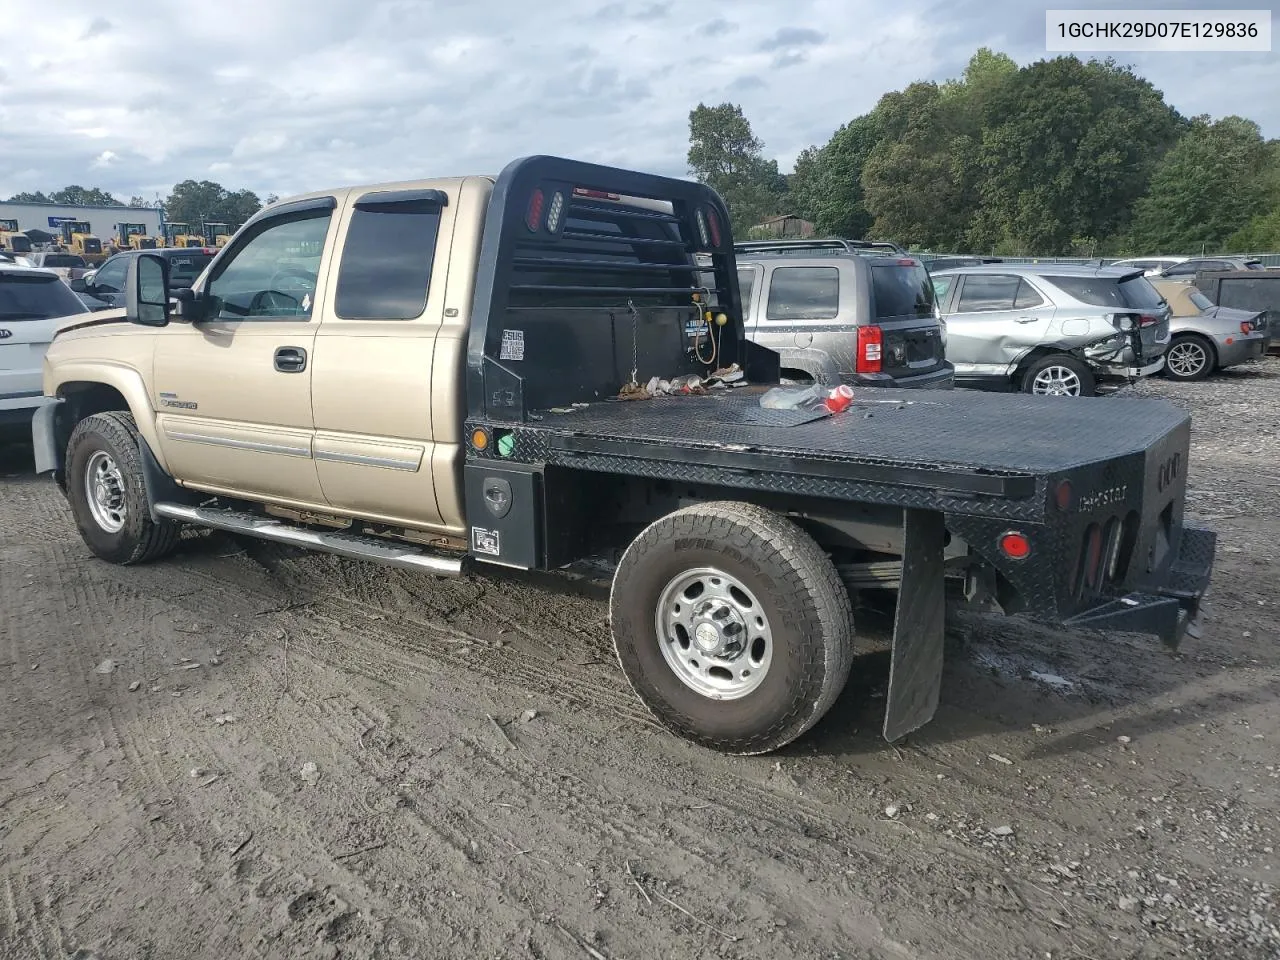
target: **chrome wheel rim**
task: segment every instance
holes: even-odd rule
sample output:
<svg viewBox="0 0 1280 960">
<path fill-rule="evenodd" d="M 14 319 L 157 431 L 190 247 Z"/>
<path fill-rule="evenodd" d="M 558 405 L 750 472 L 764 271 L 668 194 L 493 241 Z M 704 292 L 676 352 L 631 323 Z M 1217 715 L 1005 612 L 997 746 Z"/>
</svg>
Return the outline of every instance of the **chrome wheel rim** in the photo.
<svg viewBox="0 0 1280 960">
<path fill-rule="evenodd" d="M 107 533 L 117 533 L 124 527 L 127 516 L 125 497 L 125 485 L 121 471 L 111 455 L 105 451 L 99 450 L 91 455 L 86 466 L 85 495 L 91 516 L 97 525 Z"/>
<path fill-rule="evenodd" d="M 759 600 L 742 582 L 717 568 L 705 567 L 685 571 L 670 580 L 661 593 L 656 610 L 657 637 L 665 661 L 682 683 L 702 696 L 719 701 L 742 698 L 756 690 L 765 679 L 772 661 L 773 641 L 769 620 Z"/>
<path fill-rule="evenodd" d="M 1167 367 L 1177 376 L 1187 377 L 1194 376 L 1200 373 L 1208 362 L 1206 352 L 1202 346 L 1192 341 L 1185 341 L 1175 344 L 1169 348 L 1166 360 Z"/>
<path fill-rule="evenodd" d="M 1081 381 L 1079 376 L 1072 370 L 1064 366 L 1053 365 L 1042 370 L 1035 376 L 1032 386 L 1032 393 L 1040 395 L 1065 396 L 1078 396 L 1081 391 Z"/>
</svg>

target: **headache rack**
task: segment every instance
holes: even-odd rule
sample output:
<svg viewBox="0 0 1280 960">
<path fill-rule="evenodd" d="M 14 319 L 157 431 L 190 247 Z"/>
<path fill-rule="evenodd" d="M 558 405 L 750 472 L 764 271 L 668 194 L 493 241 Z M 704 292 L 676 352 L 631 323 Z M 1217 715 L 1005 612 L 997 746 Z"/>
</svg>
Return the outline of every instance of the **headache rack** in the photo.
<svg viewBox="0 0 1280 960">
<path fill-rule="evenodd" d="M 747 367 L 751 356 L 772 355 L 745 343 L 728 213 L 717 193 L 702 184 L 539 155 L 514 161 L 497 178 L 486 216 L 468 346 L 468 406 L 472 417 L 524 421 L 531 411 L 613 397 L 630 379 L 709 372 L 690 349 L 690 330 L 702 321 L 702 308 L 709 304 L 728 321 L 718 329 L 717 365 L 737 362 Z"/>
<path fill-rule="evenodd" d="M 863 255 L 887 255 L 904 256 L 908 253 L 896 243 L 884 241 L 855 240 L 839 238 L 801 239 L 736 242 L 733 249 L 739 256 L 766 255 L 816 256 L 848 254 Z"/>
</svg>

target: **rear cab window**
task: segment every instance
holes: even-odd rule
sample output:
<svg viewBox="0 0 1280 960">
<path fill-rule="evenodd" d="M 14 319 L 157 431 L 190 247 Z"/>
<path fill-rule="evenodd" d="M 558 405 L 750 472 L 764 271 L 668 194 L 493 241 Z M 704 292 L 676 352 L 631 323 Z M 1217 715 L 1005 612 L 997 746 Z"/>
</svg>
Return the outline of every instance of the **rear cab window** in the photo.
<svg viewBox="0 0 1280 960">
<path fill-rule="evenodd" d="M 924 267 L 910 260 L 872 263 L 870 267 L 873 317 L 877 320 L 900 318 L 926 319 L 934 317 L 935 292 L 928 273 Z"/>
<path fill-rule="evenodd" d="M 41 263 L 42 267 L 53 268 L 83 268 L 87 266 L 86 262 L 80 255 L 55 254 L 45 255 Z"/>
<path fill-rule="evenodd" d="M 342 319 L 372 319 L 407 320 L 419 317 L 425 311 L 441 215 L 442 196 L 436 191 L 404 191 L 369 194 L 359 199 L 352 214 L 343 249 L 336 290 L 335 314 Z"/>
<path fill-rule="evenodd" d="M 0 271 L 0 321 L 15 322 L 44 319 L 85 313 L 89 310 L 76 294 L 58 277 L 14 271 Z"/>
<path fill-rule="evenodd" d="M 766 318 L 771 321 L 835 319 L 839 312 L 840 281 L 838 267 L 774 267 L 770 277 Z"/>
<path fill-rule="evenodd" d="M 168 257 L 170 284 L 177 286 L 191 286 L 212 259 L 213 255 L 200 252 L 194 252 Z"/>
</svg>

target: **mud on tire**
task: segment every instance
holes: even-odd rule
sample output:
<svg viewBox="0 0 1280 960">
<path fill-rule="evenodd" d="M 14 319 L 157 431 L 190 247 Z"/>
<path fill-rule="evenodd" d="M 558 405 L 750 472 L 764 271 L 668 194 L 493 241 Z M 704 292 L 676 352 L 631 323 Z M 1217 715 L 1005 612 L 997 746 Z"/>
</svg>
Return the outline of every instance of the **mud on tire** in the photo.
<svg viewBox="0 0 1280 960">
<path fill-rule="evenodd" d="M 786 518 L 753 504 L 714 502 L 684 508 L 649 525 L 627 549 L 616 571 L 609 605 L 616 653 L 633 690 L 662 724 L 678 735 L 712 749 L 739 754 L 765 753 L 787 744 L 812 727 L 835 702 L 848 677 L 853 651 L 852 612 L 848 594 L 830 559 L 809 535 Z M 686 602 L 708 604 L 718 589 L 729 599 L 727 606 L 712 610 L 696 623 L 731 624 L 747 631 L 737 660 L 715 660 L 726 680 L 707 677 L 711 690 L 694 688 L 702 682 L 696 668 L 685 670 L 679 658 L 707 669 L 699 643 L 714 641 L 713 629 L 669 628 L 671 612 Z M 732 684 L 755 665 L 767 663 L 767 670 Z M 692 580 L 706 584 L 706 594 L 682 586 Z M 758 632 L 769 636 L 767 649 L 759 644 Z M 681 611 L 683 617 L 701 607 Z"/>
<path fill-rule="evenodd" d="M 159 559 L 172 551 L 179 540 L 180 525 L 169 521 L 155 522 L 151 516 L 144 481 L 139 437 L 133 417 L 126 412 L 111 411 L 88 416 L 76 426 L 68 443 L 66 462 L 67 493 L 77 526 L 85 543 L 96 556 L 117 564 L 135 564 Z"/>
</svg>

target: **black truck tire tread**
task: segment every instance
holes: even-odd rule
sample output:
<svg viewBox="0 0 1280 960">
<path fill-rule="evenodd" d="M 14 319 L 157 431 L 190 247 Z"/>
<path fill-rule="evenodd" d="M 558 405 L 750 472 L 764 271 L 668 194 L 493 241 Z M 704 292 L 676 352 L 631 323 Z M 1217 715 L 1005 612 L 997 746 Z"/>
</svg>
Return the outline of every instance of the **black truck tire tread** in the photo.
<svg viewBox="0 0 1280 960">
<path fill-rule="evenodd" d="M 850 598 L 830 558 L 807 533 L 783 516 L 753 504 L 729 501 L 700 503 L 669 514 L 649 525 L 627 548 L 616 571 L 610 599 L 610 616 L 616 652 L 632 689 L 663 726 L 686 739 L 723 752 L 745 755 L 766 753 L 784 746 L 809 730 L 831 708 L 846 684 L 853 658 L 853 618 Z M 637 572 L 680 538 L 692 538 L 716 544 L 731 544 L 745 551 L 777 576 L 776 596 L 760 597 L 762 603 L 793 597 L 800 620 L 793 624 L 793 634 L 800 639 L 801 666 L 788 710 L 765 727 L 738 737 L 712 737 L 699 730 L 698 722 L 657 693 L 642 678 L 627 646 L 638 642 L 654 643 L 652 604 L 642 613 L 638 622 L 643 625 L 637 637 L 635 611 L 626 609 L 630 584 Z"/>
<path fill-rule="evenodd" d="M 89 416 L 77 424 L 68 443 L 66 459 L 68 492 L 76 522 L 84 539 L 97 556 L 123 566 L 144 563 L 163 558 L 174 550 L 180 539 L 181 525 L 171 521 L 155 521 L 151 517 L 143 471 L 139 435 L 133 415 L 124 411 L 106 411 Z M 91 517 L 82 516 L 84 492 L 80 451 L 91 443 L 96 448 L 108 446 L 124 478 L 129 498 L 126 523 L 115 545 L 103 548 L 95 544 L 94 539 L 107 539 L 112 536 L 96 528 Z"/>
</svg>

